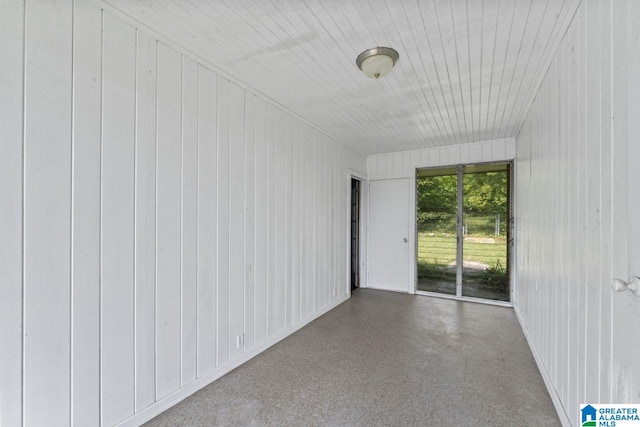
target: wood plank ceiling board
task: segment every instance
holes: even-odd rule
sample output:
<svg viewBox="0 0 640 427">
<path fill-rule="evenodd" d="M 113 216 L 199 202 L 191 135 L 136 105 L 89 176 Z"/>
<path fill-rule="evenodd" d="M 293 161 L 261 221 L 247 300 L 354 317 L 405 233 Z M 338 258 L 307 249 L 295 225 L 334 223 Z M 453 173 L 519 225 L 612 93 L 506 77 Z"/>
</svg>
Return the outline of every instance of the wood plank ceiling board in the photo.
<svg viewBox="0 0 640 427">
<path fill-rule="evenodd" d="M 416 149 L 516 136 L 557 44 L 579 3 L 575 0 L 219 0 L 95 0 L 108 10 L 125 15 L 210 64 L 218 70 L 281 104 L 335 138 L 365 154 Z M 401 59 L 389 75 L 379 80 L 368 79 L 358 69 L 354 60 L 361 51 L 376 46 L 391 46 L 399 52 Z"/>
</svg>

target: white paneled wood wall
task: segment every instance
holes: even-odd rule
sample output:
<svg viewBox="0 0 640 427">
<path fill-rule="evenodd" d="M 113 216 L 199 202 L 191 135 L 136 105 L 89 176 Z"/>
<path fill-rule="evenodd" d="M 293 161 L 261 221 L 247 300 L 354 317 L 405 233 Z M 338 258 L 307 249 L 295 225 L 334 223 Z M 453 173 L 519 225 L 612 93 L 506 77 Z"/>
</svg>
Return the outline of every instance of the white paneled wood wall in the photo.
<svg viewBox="0 0 640 427">
<path fill-rule="evenodd" d="M 376 179 L 406 177 L 415 177 L 415 169 L 420 168 L 447 166 L 462 164 L 469 164 L 509 160 L 513 160 L 515 156 L 515 138 L 509 138 L 433 148 L 387 153 L 367 156 L 367 171 L 369 179 Z"/>
<path fill-rule="evenodd" d="M 398 152 L 386 153 L 367 156 L 367 174 L 369 181 L 384 180 L 406 178 L 405 182 L 408 187 L 409 200 L 408 213 L 409 217 L 408 248 L 415 248 L 416 210 L 415 190 L 416 186 L 415 177 L 417 168 L 440 167 L 462 164 L 508 161 L 513 160 L 515 155 L 515 138 L 505 138 L 474 143 Z M 415 290 L 415 281 L 416 251 L 411 249 L 407 251 L 406 261 L 408 274 L 406 289 L 412 294 Z M 368 245 L 387 245 L 383 236 L 368 228 L 367 241 Z M 369 267 L 367 262 L 367 279 L 369 274 Z M 383 206 L 384 202 L 379 200 L 379 206 Z M 403 234 L 397 238 L 403 238 Z M 364 287 L 368 283 L 363 283 Z"/>
<path fill-rule="evenodd" d="M 639 190 L 631 174 L 632 152 L 638 162 L 637 140 L 640 131 L 631 111 L 636 111 L 640 93 L 635 77 L 639 73 L 638 53 L 640 6 L 636 1 L 605 2 L 588 0 L 581 3 L 517 139 L 516 196 L 516 265 L 515 308 L 564 425 L 577 425 L 580 403 L 634 403 L 640 401 L 640 365 L 636 362 L 640 349 L 640 299 L 629 293 L 612 293 L 611 282 L 614 277 L 623 279 L 640 274 L 640 264 L 627 249 L 640 225 L 637 213 L 630 212 L 627 196 L 638 201 Z"/>
<path fill-rule="evenodd" d="M 0 85 L 1 108 L 0 195 L 0 425 L 107 425 L 142 422 L 243 362 L 348 297 L 349 223 L 350 170 L 365 171 L 364 157 L 328 137 L 313 126 L 237 82 L 224 78 L 207 66 L 85 0 L 38 3 L 9 0 L 0 5 L 1 52 Z"/>
</svg>

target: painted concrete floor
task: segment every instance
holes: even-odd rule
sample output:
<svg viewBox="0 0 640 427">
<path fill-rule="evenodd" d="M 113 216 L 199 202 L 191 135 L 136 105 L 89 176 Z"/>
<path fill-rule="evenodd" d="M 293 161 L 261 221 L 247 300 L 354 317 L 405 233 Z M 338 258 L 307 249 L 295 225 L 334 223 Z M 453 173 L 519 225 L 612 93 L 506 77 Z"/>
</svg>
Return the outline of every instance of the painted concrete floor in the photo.
<svg viewBox="0 0 640 427">
<path fill-rule="evenodd" d="M 463 285 L 462 292 L 463 296 L 500 301 L 509 301 L 508 291 L 503 291 L 489 288 L 471 280 L 467 280 Z M 418 278 L 417 288 L 419 291 L 432 292 L 448 295 L 456 295 L 456 283 L 453 277 L 453 281 Z"/>
<path fill-rule="evenodd" d="M 561 425 L 513 310 L 509 308 L 374 290 L 360 289 L 348 301 L 149 422 L 149 426 L 242 426 L 246 425 L 301 426 L 489 426 Z"/>
</svg>

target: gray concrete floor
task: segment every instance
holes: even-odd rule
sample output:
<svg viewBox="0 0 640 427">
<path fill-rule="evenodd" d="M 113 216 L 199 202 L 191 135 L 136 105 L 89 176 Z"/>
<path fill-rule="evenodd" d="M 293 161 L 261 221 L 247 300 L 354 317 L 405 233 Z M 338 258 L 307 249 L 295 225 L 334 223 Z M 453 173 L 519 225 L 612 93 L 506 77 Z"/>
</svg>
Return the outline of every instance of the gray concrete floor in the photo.
<svg viewBox="0 0 640 427">
<path fill-rule="evenodd" d="M 490 288 L 471 280 L 467 280 L 463 282 L 462 295 L 466 297 L 471 297 L 499 301 L 509 301 L 508 289 L 503 291 Z M 453 281 L 447 281 L 431 279 L 418 279 L 417 288 L 420 291 L 440 293 L 447 295 L 456 295 L 456 284 L 455 277 Z"/>
<path fill-rule="evenodd" d="M 294 334 L 150 421 L 149 426 L 273 425 L 278 426 L 328 425 L 333 426 L 490 426 L 561 425 L 513 310 L 509 308 L 389 292 L 361 289 L 355 291 L 351 299 Z"/>
</svg>

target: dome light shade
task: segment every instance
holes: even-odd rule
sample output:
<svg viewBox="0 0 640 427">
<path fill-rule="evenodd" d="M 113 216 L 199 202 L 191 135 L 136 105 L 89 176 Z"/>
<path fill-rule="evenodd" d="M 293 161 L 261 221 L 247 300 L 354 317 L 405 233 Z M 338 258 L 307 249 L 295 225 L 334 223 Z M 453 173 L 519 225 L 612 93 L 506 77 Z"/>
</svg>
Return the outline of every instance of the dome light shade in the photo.
<svg viewBox="0 0 640 427">
<path fill-rule="evenodd" d="M 369 78 L 378 79 L 388 74 L 392 69 L 399 58 L 398 52 L 391 48 L 387 47 L 374 47 L 363 52 L 356 58 L 356 63 L 360 70 Z"/>
</svg>

